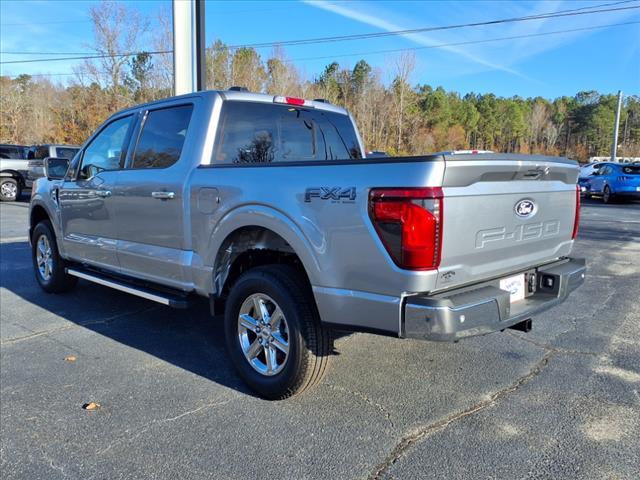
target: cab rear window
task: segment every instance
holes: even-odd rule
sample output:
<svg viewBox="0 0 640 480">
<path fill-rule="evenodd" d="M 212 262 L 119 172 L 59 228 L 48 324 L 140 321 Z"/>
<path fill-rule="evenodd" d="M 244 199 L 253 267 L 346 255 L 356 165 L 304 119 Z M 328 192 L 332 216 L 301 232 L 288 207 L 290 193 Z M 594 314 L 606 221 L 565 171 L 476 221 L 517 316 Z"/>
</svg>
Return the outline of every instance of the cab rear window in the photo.
<svg viewBox="0 0 640 480">
<path fill-rule="evenodd" d="M 309 108 L 265 103 L 226 101 L 221 112 L 221 123 L 215 144 L 212 163 L 241 164 L 262 164 L 266 163 L 328 160 L 361 159 L 361 152 L 352 122 L 347 115 Z"/>
</svg>

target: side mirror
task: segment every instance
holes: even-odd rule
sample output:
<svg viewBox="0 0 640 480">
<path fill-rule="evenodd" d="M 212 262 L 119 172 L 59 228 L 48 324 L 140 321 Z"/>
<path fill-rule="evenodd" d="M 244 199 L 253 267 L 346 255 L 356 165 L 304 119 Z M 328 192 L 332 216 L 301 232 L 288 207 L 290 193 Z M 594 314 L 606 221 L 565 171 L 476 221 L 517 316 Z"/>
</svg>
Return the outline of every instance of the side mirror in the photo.
<svg viewBox="0 0 640 480">
<path fill-rule="evenodd" d="M 44 172 L 47 179 L 52 180 L 60 180 L 64 178 L 66 174 L 70 164 L 70 159 L 60 158 L 48 157 L 44 159 Z"/>
</svg>

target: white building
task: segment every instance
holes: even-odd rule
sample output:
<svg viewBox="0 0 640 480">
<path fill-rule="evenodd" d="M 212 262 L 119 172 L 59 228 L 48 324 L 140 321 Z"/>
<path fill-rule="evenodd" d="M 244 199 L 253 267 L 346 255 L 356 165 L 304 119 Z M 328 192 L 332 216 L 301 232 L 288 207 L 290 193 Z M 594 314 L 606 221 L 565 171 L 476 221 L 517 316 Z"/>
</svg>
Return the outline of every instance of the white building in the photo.
<svg viewBox="0 0 640 480">
<path fill-rule="evenodd" d="M 623 157 L 617 156 L 616 161 L 620 163 L 632 163 L 636 162 L 640 163 L 640 157 Z M 606 162 L 611 161 L 611 156 L 595 156 L 589 158 L 589 162 Z"/>
</svg>

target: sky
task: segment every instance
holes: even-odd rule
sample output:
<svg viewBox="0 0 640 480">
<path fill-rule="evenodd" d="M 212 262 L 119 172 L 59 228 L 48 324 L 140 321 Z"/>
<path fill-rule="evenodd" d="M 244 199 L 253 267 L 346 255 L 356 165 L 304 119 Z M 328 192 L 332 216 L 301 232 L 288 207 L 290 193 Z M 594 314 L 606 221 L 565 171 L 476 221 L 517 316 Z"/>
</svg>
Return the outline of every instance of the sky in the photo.
<svg viewBox="0 0 640 480">
<path fill-rule="evenodd" d="M 386 84 L 391 80 L 396 59 L 404 50 L 415 53 L 415 67 L 410 78 L 412 84 L 426 84 L 460 92 L 493 93 L 500 96 L 544 97 L 553 98 L 586 90 L 613 93 L 620 89 L 627 94 L 640 95 L 640 1 L 595 0 L 481 1 L 334 1 L 312 0 L 266 1 L 207 1 L 205 9 L 207 45 L 217 38 L 230 45 L 384 32 L 480 22 L 568 10 L 587 11 L 599 5 L 612 4 L 604 8 L 637 8 L 600 13 L 379 37 L 366 39 L 284 47 L 285 54 L 308 79 L 316 78 L 333 59 L 349 69 L 361 58 L 380 71 Z M 0 5 L 0 62 L 54 57 L 43 53 L 56 52 L 89 52 L 94 36 L 88 11 L 97 1 L 1 0 Z M 73 79 L 75 61 L 0 64 L 1 75 L 50 74 L 53 81 L 67 82 Z M 123 1 L 149 18 L 151 30 L 158 27 L 158 15 L 171 15 L 171 0 Z M 141 49 L 153 50 L 149 35 L 141 39 Z M 274 48 L 269 46 L 258 50 L 265 60 Z"/>
</svg>

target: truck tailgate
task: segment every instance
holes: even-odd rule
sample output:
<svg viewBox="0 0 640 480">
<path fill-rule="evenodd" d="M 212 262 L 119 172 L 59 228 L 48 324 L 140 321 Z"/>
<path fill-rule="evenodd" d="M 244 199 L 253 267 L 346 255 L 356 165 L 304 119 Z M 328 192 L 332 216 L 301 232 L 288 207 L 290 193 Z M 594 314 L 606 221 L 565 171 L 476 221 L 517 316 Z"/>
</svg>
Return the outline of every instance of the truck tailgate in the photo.
<svg viewBox="0 0 640 480">
<path fill-rule="evenodd" d="M 443 182 L 444 200 L 444 219 L 442 257 L 436 286 L 437 290 L 499 276 L 545 263 L 569 254 L 571 249 L 577 203 L 576 184 L 579 170 L 576 162 L 561 158 L 510 154 L 481 154 L 477 155 L 445 155 L 445 170 Z"/>
</svg>

